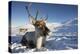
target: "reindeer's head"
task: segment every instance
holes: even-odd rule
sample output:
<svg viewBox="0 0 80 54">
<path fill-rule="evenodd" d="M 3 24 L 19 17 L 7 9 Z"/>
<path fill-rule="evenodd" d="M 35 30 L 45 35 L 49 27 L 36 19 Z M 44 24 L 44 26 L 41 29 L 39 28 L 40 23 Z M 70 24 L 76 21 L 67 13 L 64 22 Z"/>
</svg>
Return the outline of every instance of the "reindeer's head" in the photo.
<svg viewBox="0 0 80 54">
<path fill-rule="evenodd" d="M 48 35 L 49 31 L 49 30 L 46 25 L 46 24 L 43 20 L 39 20 L 35 22 L 34 26 L 38 28 L 43 34 L 41 34 L 45 36 Z"/>
<path fill-rule="evenodd" d="M 46 24 L 46 20 L 49 18 L 47 16 L 45 19 L 41 17 L 38 21 L 37 18 L 38 14 L 38 10 L 36 13 L 36 17 L 31 16 L 30 12 L 29 14 L 29 9 L 26 7 L 30 21 L 32 25 L 35 25 L 33 26 L 40 30 L 43 34 L 41 35 L 45 36 L 49 34 L 48 33 L 51 31 L 47 28 Z"/>
</svg>

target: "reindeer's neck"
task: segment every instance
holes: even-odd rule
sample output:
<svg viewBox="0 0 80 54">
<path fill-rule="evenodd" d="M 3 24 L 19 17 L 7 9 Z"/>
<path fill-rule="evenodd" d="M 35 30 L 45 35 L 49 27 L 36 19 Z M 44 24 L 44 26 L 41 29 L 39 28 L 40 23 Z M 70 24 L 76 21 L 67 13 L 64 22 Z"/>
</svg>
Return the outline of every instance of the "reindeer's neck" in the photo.
<svg viewBox="0 0 80 54">
<path fill-rule="evenodd" d="M 42 30 L 36 27 L 35 28 L 35 34 L 39 36 L 47 36 L 50 31 L 45 25 L 45 30 Z"/>
<path fill-rule="evenodd" d="M 41 34 L 42 32 L 39 28 L 35 27 L 35 31 L 36 43 L 36 48 L 39 49 L 42 47 L 43 40 L 43 36 Z"/>
<path fill-rule="evenodd" d="M 41 36 L 42 34 L 42 33 L 41 29 L 40 29 L 36 27 L 35 28 L 35 33 L 37 36 Z"/>
</svg>

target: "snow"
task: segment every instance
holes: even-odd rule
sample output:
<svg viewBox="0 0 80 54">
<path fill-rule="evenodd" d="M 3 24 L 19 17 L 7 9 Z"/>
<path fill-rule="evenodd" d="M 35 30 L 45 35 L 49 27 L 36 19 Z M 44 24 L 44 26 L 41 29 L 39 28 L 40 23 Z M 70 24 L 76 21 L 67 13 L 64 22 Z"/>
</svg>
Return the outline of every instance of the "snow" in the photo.
<svg viewBox="0 0 80 54">
<path fill-rule="evenodd" d="M 14 43 L 13 45 L 12 43 L 11 51 L 12 49 L 12 53 L 18 53 L 22 52 L 20 53 L 25 52 L 23 53 L 28 52 L 33 52 L 37 49 L 36 48 L 30 49 L 31 48 L 26 48 L 26 46 L 21 46 L 23 45 Z M 46 49 L 46 51 L 47 51 L 47 50 Z"/>
<path fill-rule="evenodd" d="M 59 41 L 63 38 L 59 38 L 57 39 L 55 40 L 58 41 Z"/>
<path fill-rule="evenodd" d="M 41 50 L 44 51 L 49 51 L 60 50 L 64 50 L 69 49 L 67 50 L 73 49 L 77 49 L 77 43 L 76 45 L 73 41 L 73 44 L 70 40 L 72 39 L 62 36 L 64 37 L 61 37 L 51 36 L 46 39 L 46 44 L 44 48 L 40 48 L 43 49 L 45 48 L 47 50 Z M 23 53 L 27 52 L 25 53 L 30 52 L 37 52 L 35 51 L 36 49 L 37 48 L 29 49 L 31 48 L 26 48 L 26 46 L 23 46 L 19 43 L 13 43 L 11 47 L 12 53 Z M 70 42 L 72 43 L 67 43 L 66 41 Z M 74 38 L 73 37 L 73 39 L 74 39 Z"/>
<path fill-rule="evenodd" d="M 69 39 L 66 37 L 61 37 L 64 39 Z"/>
</svg>

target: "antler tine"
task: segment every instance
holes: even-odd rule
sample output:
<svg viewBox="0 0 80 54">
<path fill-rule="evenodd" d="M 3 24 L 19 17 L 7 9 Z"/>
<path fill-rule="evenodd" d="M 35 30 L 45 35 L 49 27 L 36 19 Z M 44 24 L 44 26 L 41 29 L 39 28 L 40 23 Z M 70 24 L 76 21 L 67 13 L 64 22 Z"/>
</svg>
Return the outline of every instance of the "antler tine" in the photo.
<svg viewBox="0 0 80 54">
<path fill-rule="evenodd" d="M 43 18 L 45 17 L 42 17 L 39 19 L 44 20 Z"/>
<path fill-rule="evenodd" d="M 32 3 L 31 3 L 27 6 L 24 7 L 26 8 L 28 15 L 29 20 L 33 25 L 35 21 L 35 19 L 30 13 L 30 8 Z M 33 21 L 34 21 L 34 22 L 33 23 Z"/>
<path fill-rule="evenodd" d="M 48 15 L 47 13 L 45 20 L 49 19 L 48 18 Z"/>
<path fill-rule="evenodd" d="M 42 18 L 43 17 L 39 18 L 42 19 Z"/>
<path fill-rule="evenodd" d="M 39 15 L 39 10 L 37 10 L 35 18 L 37 21 L 38 13 Z"/>
<path fill-rule="evenodd" d="M 32 16 L 31 15 L 29 11 L 30 6 L 31 8 L 32 3 L 31 3 L 27 6 L 25 6 L 26 10 L 27 10 L 28 16 Z"/>
<path fill-rule="evenodd" d="M 28 6 L 25 6 L 26 9 L 29 17 L 30 15 L 31 17 Z"/>
<path fill-rule="evenodd" d="M 46 21 L 48 19 L 48 15 L 47 13 L 46 17 L 42 17 L 39 19 Z"/>
</svg>

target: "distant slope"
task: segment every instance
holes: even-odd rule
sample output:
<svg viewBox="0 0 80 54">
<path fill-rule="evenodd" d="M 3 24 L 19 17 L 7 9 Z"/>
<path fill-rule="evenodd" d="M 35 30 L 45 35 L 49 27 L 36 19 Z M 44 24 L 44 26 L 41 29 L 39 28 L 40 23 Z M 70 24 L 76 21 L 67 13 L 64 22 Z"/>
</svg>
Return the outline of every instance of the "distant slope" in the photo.
<svg viewBox="0 0 80 54">
<path fill-rule="evenodd" d="M 73 35 L 73 36 L 77 35 L 78 31 L 78 19 L 77 18 L 73 19 L 67 21 L 61 24 L 63 25 L 60 27 L 54 28 L 58 30 L 54 33 L 63 33 L 62 36 L 64 34 L 69 35 Z"/>
</svg>

